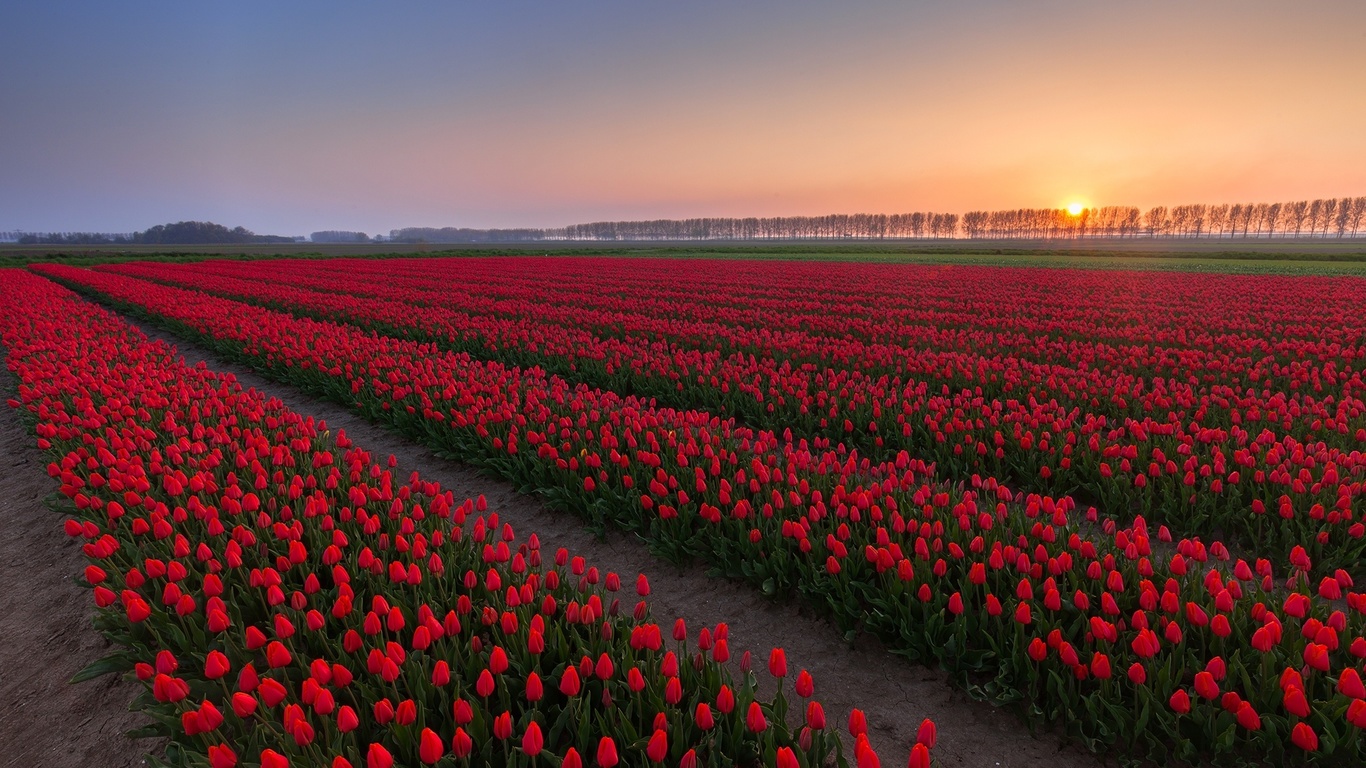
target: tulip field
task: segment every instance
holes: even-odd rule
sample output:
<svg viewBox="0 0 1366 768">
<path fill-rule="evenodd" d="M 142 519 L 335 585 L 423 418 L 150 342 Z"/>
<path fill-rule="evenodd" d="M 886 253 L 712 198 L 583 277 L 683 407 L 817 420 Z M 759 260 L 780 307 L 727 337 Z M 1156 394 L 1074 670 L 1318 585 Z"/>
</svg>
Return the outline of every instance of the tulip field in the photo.
<svg viewBox="0 0 1366 768">
<path fill-rule="evenodd" d="M 806 671 L 788 670 L 782 648 L 735 668 L 723 626 L 696 628 L 649 613 L 649 575 L 604 573 L 564 550 L 542 553 L 537 537 L 415 475 L 405 485 L 363 447 L 203 366 L 189 366 L 119 316 L 137 317 L 319 399 L 334 401 L 460 462 L 506 480 L 594 528 L 631 531 L 663 558 L 693 562 L 824 615 L 849 638 L 874 635 L 896 659 L 946 669 L 961 688 L 1098 753 L 1133 763 L 1366 765 L 1366 567 L 1366 381 L 1366 279 L 879 264 L 508 257 L 119 263 L 88 269 L 46 264 L 4 272 L 0 340 L 20 387 L 13 400 L 48 456 L 71 536 L 83 539 L 97 623 L 120 650 L 90 671 L 135 674 L 174 763 L 187 765 L 868 766 L 881 764 L 860 712 L 824 712 Z M 927 720 L 910 752 L 911 767 L 929 766 L 937 729 Z"/>
<path fill-rule="evenodd" d="M 186 365 L 116 316 L 39 277 L 7 269 L 0 294 L 10 311 L 0 325 L 9 365 L 20 381 L 18 399 L 51 461 L 48 470 L 67 502 L 67 534 L 82 539 L 98 625 L 121 649 L 79 677 L 126 670 L 147 684 L 147 707 L 169 742 L 167 764 L 230 766 L 585 765 L 824 765 L 840 753 L 807 671 L 789 670 L 780 647 L 760 666 L 781 684 L 773 698 L 759 699 L 748 663 L 737 678 L 729 672 L 726 626 L 691 630 L 681 620 L 661 625 L 650 618 L 645 574 L 627 584 L 562 550 L 543 554 L 534 533 L 521 540 L 481 499 L 460 501 L 417 476 L 400 485 L 364 448 L 210 370 Z M 859 762 L 875 759 L 855 712 L 849 715 Z M 912 758 L 927 767 L 935 728 L 927 721 Z"/>
</svg>

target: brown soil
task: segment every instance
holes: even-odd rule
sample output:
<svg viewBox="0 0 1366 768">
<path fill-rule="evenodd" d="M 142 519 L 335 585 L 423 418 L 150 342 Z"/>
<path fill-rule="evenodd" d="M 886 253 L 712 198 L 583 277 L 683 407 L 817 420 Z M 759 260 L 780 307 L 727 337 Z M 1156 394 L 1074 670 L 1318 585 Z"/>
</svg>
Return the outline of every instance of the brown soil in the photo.
<svg viewBox="0 0 1366 768">
<path fill-rule="evenodd" d="M 129 767 L 146 765 L 144 755 L 156 746 L 155 742 L 129 740 L 124 734 L 147 723 L 141 715 L 127 711 L 140 686 L 112 675 L 74 685 L 67 683 L 77 672 L 108 654 L 111 645 L 91 627 L 94 606 L 87 589 L 77 583 L 86 562 L 77 543 L 63 534 L 61 517 L 43 503 L 57 488 L 45 471 L 46 462 L 15 410 L 0 403 L 0 765 L 7 767 L 79 768 L 87 766 Z M 0 364 L 0 400 L 11 397 L 15 387 L 13 376 Z"/>
<path fill-rule="evenodd" d="M 381 457 L 392 454 L 397 460 L 396 478 L 405 479 L 414 471 L 452 491 L 459 498 L 485 495 L 490 505 L 523 536 L 535 532 L 550 551 L 563 546 L 601 568 L 623 574 L 623 584 L 632 584 L 636 573 L 645 572 L 650 579 L 652 615 L 661 622 L 683 617 L 694 635 L 702 627 L 728 623 L 733 659 L 751 649 L 760 678 L 768 678 L 766 661 L 770 648 L 784 647 L 792 674 L 805 667 L 815 678 L 816 696 L 825 706 L 831 726 L 846 734 L 844 719 L 852 708 L 861 708 L 867 716 L 870 740 L 887 767 L 905 765 L 922 719 L 931 717 L 938 725 L 939 738 L 933 756 L 944 767 L 1018 768 L 1046 765 L 1062 768 L 1101 766 L 1099 758 L 1051 737 L 1033 738 L 1017 715 L 974 700 L 949 684 L 947 673 L 914 665 L 889 654 L 878 642 L 865 637 L 850 647 L 833 626 L 791 602 L 774 603 L 749 586 L 708 577 L 701 565 L 682 568 L 652 556 L 640 540 L 614 531 L 601 539 L 582 528 L 577 518 L 549 510 L 533 498 L 517 493 L 509 483 L 487 477 L 469 468 L 434 456 L 431 451 L 372 423 L 338 405 L 309 397 L 296 389 L 267 380 L 247 368 L 230 363 L 147 324 L 139 325 L 149 336 L 173 343 L 191 364 L 202 360 L 214 370 L 234 374 L 241 384 L 282 400 L 290 409 L 325 420 L 331 430 L 342 429 L 361 446 Z"/>
</svg>

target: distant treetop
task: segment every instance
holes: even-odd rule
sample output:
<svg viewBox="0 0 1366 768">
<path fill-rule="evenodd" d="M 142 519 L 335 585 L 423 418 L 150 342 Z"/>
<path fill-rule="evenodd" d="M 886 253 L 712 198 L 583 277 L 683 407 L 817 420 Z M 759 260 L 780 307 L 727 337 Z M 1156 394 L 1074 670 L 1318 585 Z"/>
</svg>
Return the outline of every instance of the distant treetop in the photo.
<svg viewBox="0 0 1366 768">
<path fill-rule="evenodd" d="M 19 243 L 28 244 L 87 245 L 102 244 L 149 244 L 172 245 L 282 243 L 295 242 L 296 238 L 270 235 L 258 235 L 240 226 L 230 229 L 226 226 L 210 222 L 182 221 L 152 227 L 144 231 L 127 234 L 76 232 L 52 233 L 22 233 L 17 239 Z"/>
</svg>

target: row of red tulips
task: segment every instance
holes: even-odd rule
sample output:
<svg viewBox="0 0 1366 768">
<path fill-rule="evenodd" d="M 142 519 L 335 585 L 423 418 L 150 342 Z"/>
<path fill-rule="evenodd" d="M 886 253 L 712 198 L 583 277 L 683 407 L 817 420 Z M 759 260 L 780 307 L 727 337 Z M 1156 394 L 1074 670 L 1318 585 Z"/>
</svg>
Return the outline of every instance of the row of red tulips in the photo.
<svg viewBox="0 0 1366 768">
<path fill-rule="evenodd" d="M 8 269 L 0 283 L 0 336 L 19 384 L 17 405 L 31 422 L 71 516 L 65 525 L 92 563 L 83 574 L 101 611 L 96 624 L 121 647 L 81 677 L 128 669 L 147 684 L 151 732 L 168 737 L 168 764 L 230 768 L 234 766 L 553 765 L 717 765 L 821 766 L 845 760 L 805 669 L 791 675 L 782 648 L 771 652 L 766 669 L 779 683 L 773 699 L 759 699 L 746 651 L 737 677 L 730 674 L 725 624 L 692 634 L 681 620 L 661 627 L 648 614 L 649 582 L 640 574 L 628 598 L 615 573 L 603 573 L 561 550 L 544 558 L 536 536 L 522 540 L 479 500 L 457 503 L 450 493 L 415 475 L 402 486 L 362 448 L 219 374 L 187 364 L 116 317 L 42 278 Z M 850 720 L 859 766 L 878 764 L 856 710 Z M 927 768 L 935 729 L 927 720 L 910 764 Z"/>
<path fill-rule="evenodd" d="M 962 334 L 931 338 L 919 347 L 901 339 L 874 342 L 834 335 L 833 329 L 788 331 L 786 324 L 810 320 L 777 312 L 759 329 L 691 317 L 678 300 L 653 297 L 639 275 L 612 283 L 613 260 L 591 262 L 607 273 L 601 309 L 556 303 L 556 295 L 578 299 L 584 284 L 572 281 L 554 288 L 499 259 L 497 270 L 513 267 L 504 295 L 484 284 L 498 274 L 477 261 L 349 263 L 344 271 L 322 263 L 169 265 L 133 264 L 107 268 L 317 317 L 336 320 L 520 365 L 537 365 L 577 382 L 742 417 L 748 425 L 844 443 L 878 459 L 903 449 L 934 462 L 947 477 L 987 474 L 1042 493 L 1076 492 L 1107 509 L 1132 510 L 1196 534 L 1219 530 L 1283 554 L 1304 545 L 1324 569 L 1357 569 L 1366 548 L 1366 527 L 1357 508 L 1366 475 L 1366 408 L 1360 398 L 1359 347 L 1298 338 L 1257 337 L 1257 353 L 1168 348 L 1143 350 L 1061 337 L 1059 349 L 1048 338 L 1054 323 L 1026 325 L 1042 339 L 1018 329 L 1014 347 L 996 330 L 987 338 L 1003 348 L 962 352 L 953 342 Z M 1182 376 L 1132 363 L 1147 356 L 1179 366 Z M 863 319 L 866 306 L 829 307 L 840 321 Z M 722 290 L 709 301 L 750 302 L 742 287 Z M 1320 391 L 1327 386 L 1334 396 L 1300 395 L 1297 376 Z M 1308 357 L 1310 364 L 1278 362 L 1285 355 Z M 920 332 L 921 326 L 887 323 L 896 330 Z M 971 323 L 967 314 L 944 322 Z M 1057 358 L 1029 363 L 1030 355 Z"/>
<path fill-rule="evenodd" d="M 772 593 L 797 592 L 851 631 L 876 632 L 900 654 L 950 668 L 976 694 L 1001 702 L 1016 702 L 1028 717 L 1059 723 L 1094 750 L 1120 746 L 1140 756 L 1269 755 L 1294 762 L 1362 760 L 1366 705 L 1360 683 L 1366 603 L 1344 571 L 1311 583 L 1309 555 L 1297 548 L 1286 571 L 1268 560 L 1236 561 L 1222 544 L 1172 538 L 1167 530 L 1104 521 L 1093 529 L 1068 500 L 1014 495 L 991 479 L 960 489 L 932 482 L 923 465 L 904 456 L 884 464 L 751 430 L 702 412 L 662 409 L 529 370 L 510 369 L 420 344 L 106 273 L 49 267 L 44 271 L 133 309 L 314 394 L 335 398 L 453 455 L 542 493 L 555 505 L 643 533 L 662 552 L 697 556 Z"/>
</svg>

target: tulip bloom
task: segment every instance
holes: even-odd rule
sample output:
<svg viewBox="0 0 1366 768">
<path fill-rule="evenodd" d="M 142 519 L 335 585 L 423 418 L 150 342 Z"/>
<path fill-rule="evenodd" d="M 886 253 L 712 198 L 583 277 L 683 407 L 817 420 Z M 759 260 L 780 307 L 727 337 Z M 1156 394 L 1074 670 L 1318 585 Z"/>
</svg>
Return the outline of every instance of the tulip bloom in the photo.
<svg viewBox="0 0 1366 768">
<path fill-rule="evenodd" d="M 210 764 L 210 768 L 235 768 L 238 759 L 236 753 L 226 744 L 217 744 L 208 746 L 208 756 Z"/>
<path fill-rule="evenodd" d="M 423 763 L 430 765 L 439 761 L 445 753 L 443 741 L 435 732 L 428 728 L 424 728 L 421 733 L 420 738 L 419 756 Z"/>
<path fill-rule="evenodd" d="M 544 743 L 540 725 L 533 720 L 528 726 L 523 736 L 522 743 L 522 748 L 525 754 L 532 757 L 539 755 L 543 748 Z"/>
<path fill-rule="evenodd" d="M 1196 693 L 1206 700 L 1212 701 L 1219 696 L 1219 687 L 1214 678 L 1208 671 L 1201 671 L 1195 675 L 1194 686 Z"/>
<path fill-rule="evenodd" d="M 647 745 L 646 750 L 647 757 L 653 762 L 658 763 L 662 762 L 667 754 L 667 737 L 664 730 L 656 730 L 652 735 Z"/>
<path fill-rule="evenodd" d="M 366 757 L 366 768 L 393 768 L 394 760 L 391 754 L 383 745 L 371 742 L 368 747 Z"/>
<path fill-rule="evenodd" d="M 608 736 L 604 736 L 600 739 L 596 754 L 596 764 L 602 768 L 612 768 L 618 764 L 618 757 L 616 747 L 612 738 Z"/>
<path fill-rule="evenodd" d="M 204 675 L 207 679 L 214 680 L 221 678 L 228 674 L 231 670 L 231 665 L 227 657 L 216 649 L 209 652 L 206 658 Z"/>
<path fill-rule="evenodd" d="M 767 729 L 768 724 L 761 707 L 758 702 L 751 702 L 747 711 L 746 718 L 746 725 L 747 729 L 754 733 L 760 733 Z"/>
<path fill-rule="evenodd" d="M 855 737 L 867 733 L 866 717 L 864 712 L 857 708 L 851 710 L 848 723 L 848 729 L 851 736 Z"/>
<path fill-rule="evenodd" d="M 922 745 L 931 750 L 935 745 L 937 741 L 937 728 L 934 722 L 929 719 L 924 719 L 918 729 L 916 743 Z"/>
<path fill-rule="evenodd" d="M 1291 737 L 1291 742 L 1304 751 L 1311 752 L 1318 750 L 1318 738 L 1316 732 L 1306 723 L 1301 722 L 1296 724 L 1292 730 Z"/>
<path fill-rule="evenodd" d="M 769 662 L 769 670 L 771 675 L 776 678 L 784 678 L 787 674 L 787 663 L 784 650 L 780 648 L 774 648 L 771 652 Z"/>
</svg>

